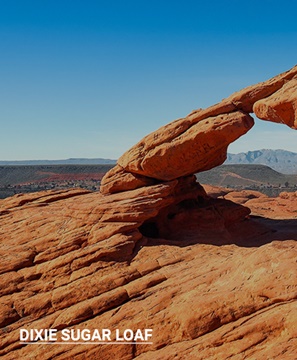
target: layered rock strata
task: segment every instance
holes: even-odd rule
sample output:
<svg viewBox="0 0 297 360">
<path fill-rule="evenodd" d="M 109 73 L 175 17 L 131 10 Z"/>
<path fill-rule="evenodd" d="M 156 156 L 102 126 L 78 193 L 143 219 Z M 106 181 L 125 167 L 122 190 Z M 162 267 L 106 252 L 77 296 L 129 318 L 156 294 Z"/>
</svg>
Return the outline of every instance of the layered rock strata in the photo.
<svg viewBox="0 0 297 360">
<path fill-rule="evenodd" d="M 284 193 L 274 200 L 256 192 L 237 192 L 200 185 L 193 174 L 220 164 L 224 159 L 228 144 L 249 130 L 254 123 L 249 114 L 253 110 L 264 118 L 271 113 L 275 115 L 274 119 L 295 127 L 296 117 L 292 120 L 294 112 L 297 66 L 291 70 L 268 81 L 248 88 L 205 110 L 199 110 L 158 130 L 141 141 L 120 158 L 116 167 L 105 176 L 100 194 L 83 190 L 53 191 L 19 195 L 0 201 L 0 355 L 4 360 L 25 359 L 143 359 L 280 359 L 294 359 L 297 345 L 296 323 L 297 319 L 297 195 Z M 58 339 L 64 329 L 79 331 L 100 329 L 121 330 L 153 329 L 151 343 L 132 342 L 127 344 L 69 343 L 47 344 L 41 341 L 31 344 L 20 343 L 20 329 L 51 329 L 58 330 Z"/>
<path fill-rule="evenodd" d="M 189 180 L 181 182 L 175 181 L 108 196 L 78 191 L 40 193 L 12 200 L 1 200 L 1 249 L 0 354 L 3 359 L 163 359 L 225 359 L 234 357 L 292 359 L 296 351 L 297 278 L 296 213 L 295 220 L 247 219 L 250 209 L 229 200 L 211 198 L 206 195 L 202 187 Z M 152 344 L 116 344 L 112 345 L 88 344 L 19 344 L 19 329 L 50 329 L 58 329 L 58 337 L 63 329 L 82 330 L 107 329 L 153 329 Z M 247 204 L 260 198 L 243 192 L 240 202 Z M 293 203 L 282 194 L 280 207 Z M 190 194 L 190 187 L 195 194 L 196 202 Z"/>
</svg>

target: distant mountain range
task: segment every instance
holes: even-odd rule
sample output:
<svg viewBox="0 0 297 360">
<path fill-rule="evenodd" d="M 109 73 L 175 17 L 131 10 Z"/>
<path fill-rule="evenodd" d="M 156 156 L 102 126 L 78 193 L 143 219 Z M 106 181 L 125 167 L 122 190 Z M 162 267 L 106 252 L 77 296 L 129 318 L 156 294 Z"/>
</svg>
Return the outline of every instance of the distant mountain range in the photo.
<svg viewBox="0 0 297 360">
<path fill-rule="evenodd" d="M 297 174 L 297 153 L 292 152 L 284 150 L 275 150 L 263 149 L 261 150 L 249 151 L 245 153 L 232 154 L 228 153 L 227 158 L 224 164 L 226 165 L 233 164 L 254 164 L 265 165 L 281 173 L 286 174 Z"/>
<path fill-rule="evenodd" d="M 107 159 L 99 158 L 90 158 L 92 159 L 84 158 L 68 158 L 70 159 L 60 160 L 33 160 L 11 161 L 0 161 L 0 165 L 16 166 L 23 165 L 96 165 L 111 164 L 115 164 L 116 160 Z"/>
<path fill-rule="evenodd" d="M 297 153 L 284 150 L 275 150 L 263 149 L 261 150 L 249 151 L 245 153 L 244 152 L 236 154 L 227 153 L 227 159 L 223 165 L 236 164 L 250 164 L 265 165 L 283 174 L 297 174 Z M 8 166 L 29 165 L 93 165 L 116 164 L 116 160 L 100 158 L 70 158 L 63 160 L 46 160 L 0 161 L 0 166 L 10 165 Z"/>
</svg>

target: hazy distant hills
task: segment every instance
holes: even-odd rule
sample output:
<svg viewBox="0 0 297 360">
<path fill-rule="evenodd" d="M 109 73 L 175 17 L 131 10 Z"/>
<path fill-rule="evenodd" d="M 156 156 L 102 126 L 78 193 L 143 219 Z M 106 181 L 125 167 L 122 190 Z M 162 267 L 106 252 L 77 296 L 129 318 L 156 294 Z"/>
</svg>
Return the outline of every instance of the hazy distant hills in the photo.
<svg viewBox="0 0 297 360">
<path fill-rule="evenodd" d="M 23 165 L 13 163 L 13 165 L 0 165 L 0 199 L 2 199 L 20 193 L 26 193 L 47 190 L 57 190 L 78 187 L 94 191 L 98 190 L 102 177 L 115 165 L 113 164 L 44 164 L 40 165 L 35 163 L 34 165 L 22 164 Z"/>
<path fill-rule="evenodd" d="M 207 184 L 215 186 L 230 188 L 257 190 L 269 196 L 278 196 L 279 193 L 283 191 L 297 191 L 297 174 L 282 174 L 264 165 L 250 164 L 234 164 L 232 165 L 222 165 L 207 171 L 196 174 L 197 180 L 202 184 Z"/>
<path fill-rule="evenodd" d="M 286 174 L 297 174 L 297 153 L 292 152 L 284 150 L 275 150 L 263 149 L 261 150 L 249 151 L 245 153 L 233 154 L 229 153 L 226 162 L 223 164 L 259 164 L 268 166 L 273 169 L 281 173 Z"/>
<path fill-rule="evenodd" d="M 232 154 L 228 152 L 227 159 L 223 165 L 236 164 L 252 164 L 265 165 L 283 174 L 297 174 L 297 153 L 284 150 L 275 150 L 263 149 L 261 150 L 249 151 L 245 153 Z M 30 160 L 24 161 L 0 161 L 0 166 L 36 165 L 93 165 L 116 164 L 116 160 L 100 158 L 68 158 L 70 159 L 58 160 Z"/>
<path fill-rule="evenodd" d="M 255 187 L 259 188 L 263 186 L 277 186 L 281 187 L 287 185 L 295 186 L 297 183 L 297 175 L 289 175 L 280 173 L 264 165 L 248 164 L 235 164 L 233 165 L 222 165 L 205 172 L 198 173 L 196 176 L 199 182 L 212 185 L 226 187 Z"/>
<path fill-rule="evenodd" d="M 4 166 L 9 165 L 7 166 L 29 165 L 94 165 L 111 164 L 115 164 L 116 160 L 100 158 L 68 158 L 70 159 L 60 160 L 34 160 L 12 161 L 0 161 L 0 165 Z"/>
<path fill-rule="evenodd" d="M 15 194 L 52 189 L 56 189 L 74 187 L 81 187 L 96 191 L 100 187 L 100 182 L 105 173 L 114 166 L 116 160 L 100 159 L 67 159 L 69 160 L 49 161 L 38 161 L 0 162 L 0 198 L 4 198 Z M 232 155 L 241 159 L 241 163 L 237 164 L 225 164 L 205 172 L 203 172 L 195 175 L 200 183 L 231 188 L 245 188 L 259 190 L 270 196 L 275 196 L 281 191 L 297 191 L 297 174 L 284 174 L 272 169 L 266 165 L 252 164 L 253 159 L 259 161 L 262 152 L 270 153 L 270 162 L 278 164 L 281 160 L 272 155 L 280 151 L 263 150 L 256 152 L 251 152 L 244 154 Z M 287 156 L 285 162 L 291 165 L 290 172 L 296 171 L 296 164 Z M 280 154 L 287 153 L 292 154 L 292 160 L 296 154 L 287 152 L 281 150 Z M 243 161 L 250 161 L 244 164 Z"/>
<path fill-rule="evenodd" d="M 61 164 L 31 165 L 0 165 L 0 187 L 10 185 L 16 185 L 26 183 L 30 183 L 63 181 L 79 179 L 101 179 L 105 173 L 113 167 L 113 164 L 102 164 L 98 165 L 80 164 L 65 165 Z"/>
</svg>

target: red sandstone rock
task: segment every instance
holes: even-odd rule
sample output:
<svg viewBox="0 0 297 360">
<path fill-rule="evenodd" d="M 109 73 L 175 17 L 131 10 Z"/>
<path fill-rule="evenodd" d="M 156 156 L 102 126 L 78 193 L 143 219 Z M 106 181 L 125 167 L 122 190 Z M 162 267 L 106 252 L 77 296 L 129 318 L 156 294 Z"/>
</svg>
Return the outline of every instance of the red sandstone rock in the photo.
<svg viewBox="0 0 297 360">
<path fill-rule="evenodd" d="M 118 159 L 118 165 L 103 178 L 101 192 L 105 194 L 129 190 L 152 184 L 154 180 L 166 181 L 210 169 L 223 163 L 226 158 L 227 147 L 232 142 L 247 132 L 253 125 L 253 120 L 248 113 L 255 111 L 258 116 L 266 120 L 285 123 L 292 127 L 296 127 L 296 87 L 297 65 L 290 70 L 262 83 L 250 86 L 233 94 L 228 98 L 219 103 L 208 108 L 195 110 L 186 117 L 164 126 L 145 137 Z"/>
<path fill-rule="evenodd" d="M 265 195 L 260 192 L 251 190 L 244 190 L 240 191 L 229 191 L 227 195 L 224 198 L 232 201 L 238 204 L 242 204 L 242 205 L 246 204 L 249 200 L 254 199 L 260 200 L 258 201 L 261 202 L 265 202 L 268 198 L 269 197 Z"/>
<path fill-rule="evenodd" d="M 223 163 L 226 158 L 227 146 L 233 141 L 248 131 L 254 124 L 252 117 L 240 112 L 223 113 L 235 109 L 232 104 L 219 104 L 204 110 L 195 111 L 186 118 L 177 120 L 148 135 L 121 157 L 118 161 L 118 165 L 108 172 L 102 180 L 100 189 L 101 193 L 106 194 L 135 189 L 146 185 L 150 185 L 162 180 L 169 180 L 209 169 Z"/>
<path fill-rule="evenodd" d="M 292 128 L 297 129 L 297 77 L 292 80 L 288 81 L 281 89 L 274 93 L 270 96 L 264 99 L 257 101 L 254 105 L 253 110 L 256 116 L 261 119 L 285 124 Z"/>
<path fill-rule="evenodd" d="M 147 139 L 144 139 L 133 148 L 121 157 L 118 162 L 125 170 L 153 178 L 166 181 L 183 176 L 210 169 L 223 163 L 226 159 L 226 154 L 228 145 L 249 130 L 254 124 L 253 119 L 249 116 L 241 112 L 231 112 L 233 113 L 219 115 L 215 117 L 209 117 L 193 125 L 172 140 L 172 134 L 168 133 L 169 139 L 157 146 L 159 139 L 157 136 L 157 143 L 150 143 L 150 151 L 146 150 L 143 144 L 149 143 Z M 166 136 L 166 130 L 162 128 L 158 130 Z"/>
<path fill-rule="evenodd" d="M 244 204 L 249 207 L 255 215 L 258 215 L 276 219 L 297 219 L 297 192 L 289 193 L 283 192 L 276 198 L 257 198 L 249 200 Z M 296 228 L 296 234 L 297 232 L 297 226 Z"/>
<path fill-rule="evenodd" d="M 223 199 L 217 200 L 208 198 L 201 187 L 193 182 L 193 177 L 182 180 L 107 196 L 91 193 L 81 194 L 76 191 L 54 193 L 48 192 L 26 195 L 26 202 L 17 206 L 13 199 L 1 200 L 1 236 L 0 315 L 1 331 L 0 353 L 4 359 L 53 359 L 93 358 L 157 359 L 186 358 L 195 359 L 216 358 L 225 359 L 229 356 L 272 356 L 276 359 L 283 359 L 284 354 L 291 356 L 296 345 L 295 326 L 297 275 L 296 219 L 289 227 L 280 220 L 247 219 L 249 209 Z M 153 344 L 143 345 L 19 345 L 19 328 L 51 328 L 60 329 L 95 329 L 153 328 Z M 282 194 L 276 202 L 289 201 L 296 210 L 296 195 Z M 247 204 L 261 198 L 247 196 Z"/>
<path fill-rule="evenodd" d="M 234 104 L 237 108 L 249 113 L 253 112 L 253 107 L 254 103 L 271 95 L 276 92 L 289 80 L 293 79 L 297 74 L 297 64 L 295 67 L 264 82 L 259 83 L 245 88 L 233 94 L 225 100 Z"/>
<path fill-rule="evenodd" d="M 279 90 L 297 72 L 295 68 L 288 72 L 262 84 L 251 87 L 213 107 L 193 112 L 185 119 L 179 120 L 150 135 L 130 150 L 103 181 L 102 194 L 79 190 L 45 192 L 16 196 L 0 201 L 0 356 L 5 360 L 26 359 L 149 359 L 272 359 L 276 360 L 295 359 L 297 343 L 296 323 L 297 319 L 297 214 L 297 197 L 295 193 L 282 193 L 276 200 L 251 191 L 240 192 L 206 186 L 207 193 L 195 180 L 195 176 L 183 176 L 198 168 L 202 170 L 220 163 L 224 157 L 227 145 L 252 125 L 250 117 L 236 108 L 248 111 L 254 102 Z M 136 330 L 153 329 L 152 343 L 102 345 L 97 343 L 21 344 L 19 336 L 20 329 L 51 329 L 57 329 L 59 341 L 64 329 L 79 331 L 85 329 Z M 293 102 L 288 93 L 290 87 L 285 85 L 280 92 Z M 267 99 L 271 107 L 277 100 Z"/>
<path fill-rule="evenodd" d="M 125 171 L 121 166 L 117 165 L 109 171 L 103 178 L 100 185 L 100 192 L 103 194 L 109 194 L 124 191 L 136 189 L 141 187 L 155 184 L 157 182 L 155 179 L 132 173 Z"/>
</svg>

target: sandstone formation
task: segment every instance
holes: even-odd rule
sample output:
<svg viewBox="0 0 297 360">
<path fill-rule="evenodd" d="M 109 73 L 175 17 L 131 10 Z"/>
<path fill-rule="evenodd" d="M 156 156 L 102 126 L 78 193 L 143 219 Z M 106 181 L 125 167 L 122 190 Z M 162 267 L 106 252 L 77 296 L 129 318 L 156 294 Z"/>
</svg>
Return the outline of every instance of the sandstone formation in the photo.
<svg viewBox="0 0 297 360">
<path fill-rule="evenodd" d="M 141 187 L 147 177 L 147 184 L 152 183 L 152 179 L 165 181 L 207 170 L 222 164 L 226 159 L 228 145 L 247 132 L 254 125 L 253 118 L 248 114 L 254 111 L 259 118 L 286 124 L 294 129 L 296 118 L 297 80 L 297 65 L 294 68 L 265 82 L 250 86 L 232 95 L 220 103 L 205 109 L 196 110 L 187 116 L 162 127 L 144 138 L 119 158 L 117 167 L 102 180 L 101 187 L 101 193 L 111 193 L 126 190 L 126 180 L 121 183 L 117 180 L 124 175 L 134 178 L 129 181 L 129 189 Z M 136 178 L 142 174 L 141 182 Z"/>
<path fill-rule="evenodd" d="M 84 190 L 50 191 L 16 196 L 0 201 L 0 355 L 4 360 L 25 359 L 148 359 L 256 359 L 295 359 L 297 344 L 296 324 L 297 320 L 297 194 L 284 192 L 275 200 L 253 191 L 240 192 L 200 185 L 193 174 L 220 164 L 224 158 L 228 144 L 246 132 L 254 124 L 249 114 L 253 107 L 269 114 L 273 108 L 282 122 L 292 125 L 292 111 L 279 109 L 294 107 L 296 100 L 294 87 L 297 71 L 297 67 L 266 82 L 245 89 L 209 109 L 197 111 L 158 130 L 141 141 L 120 158 L 118 164 L 104 178 L 101 194 Z M 47 344 L 41 341 L 30 344 L 20 342 L 20 329 L 56 329 L 59 340 L 63 330 L 82 330 L 109 329 L 113 332 L 120 330 L 152 329 L 153 335 L 150 342 L 99 344 L 95 342 L 57 343 Z M 256 104 L 264 101 L 266 107 Z"/>
<path fill-rule="evenodd" d="M 253 110 L 257 116 L 261 119 L 275 122 L 280 123 L 284 123 L 292 128 L 297 129 L 297 77 L 288 82 L 284 84 L 282 88 L 271 95 L 267 98 L 258 101 L 253 105 Z"/>
<path fill-rule="evenodd" d="M 277 220 L 261 218 L 247 219 L 249 209 L 228 200 L 209 198 L 201 187 L 188 179 L 188 184 L 177 181 L 107 196 L 77 191 L 33 194 L 20 204 L 21 197 L 1 201 L 1 329 L 0 354 L 6 359 L 97 359 L 138 359 L 225 359 L 230 356 L 256 358 L 292 359 L 296 349 L 297 271 L 296 261 L 297 253 L 297 215 L 289 220 Z M 153 344 L 147 345 L 24 345 L 19 344 L 19 328 L 33 329 L 52 328 L 57 329 L 153 328 Z M 289 204 L 297 208 L 297 196 L 291 200 L 282 194 L 280 207 Z M 185 187 L 191 187 L 199 202 L 194 203 L 185 192 Z M 157 232 L 158 212 L 161 212 L 161 235 Z M 243 193 L 247 204 L 258 198 Z"/>
</svg>

